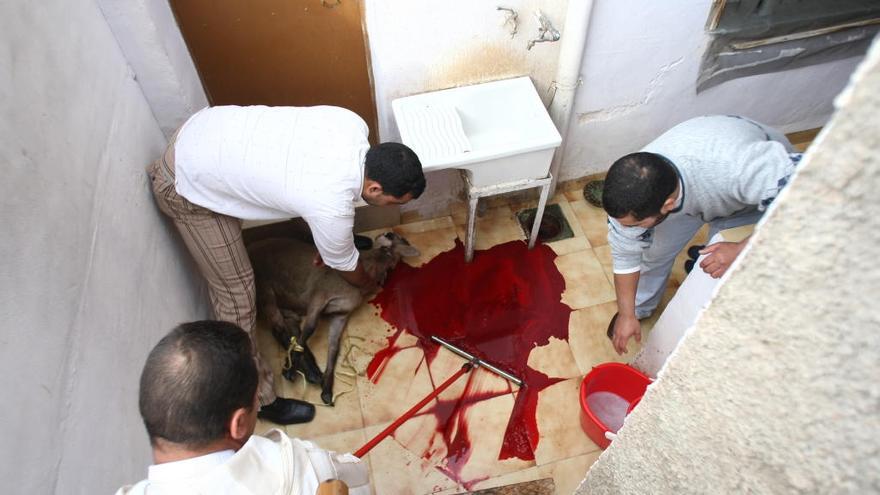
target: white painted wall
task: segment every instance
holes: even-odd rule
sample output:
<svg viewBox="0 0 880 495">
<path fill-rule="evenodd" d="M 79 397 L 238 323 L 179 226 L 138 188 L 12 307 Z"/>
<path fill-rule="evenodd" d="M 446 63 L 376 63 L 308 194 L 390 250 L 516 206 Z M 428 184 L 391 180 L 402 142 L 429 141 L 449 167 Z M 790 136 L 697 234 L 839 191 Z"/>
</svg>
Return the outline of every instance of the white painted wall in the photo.
<svg viewBox="0 0 880 495">
<path fill-rule="evenodd" d="M 17 493 L 107 493 L 121 483 L 141 478 L 150 456 L 136 407 L 137 376 L 148 348 L 174 323 L 207 315 L 207 306 L 175 234 L 153 206 L 143 168 L 161 152 L 168 132 L 204 101 L 164 0 L 98 0 L 79 2 L 48 0 L 40 2 L 0 2 L 0 158 L 4 164 L 0 213 L 6 230 L 0 253 L 0 316 L 4 322 L 0 350 L 0 383 L 9 403 L 0 414 L 2 479 Z M 704 39 L 702 30 L 710 0 L 656 3 L 631 0 L 597 0 L 584 62 L 584 85 L 578 96 L 562 180 L 604 170 L 615 157 L 637 148 L 678 121 L 702 113 L 739 112 L 789 130 L 820 126 L 831 110 L 830 102 L 855 64 L 853 60 L 725 83 L 697 97 L 692 93 Z M 463 1 L 366 0 L 366 10 L 382 140 L 398 139 L 390 113 L 390 101 L 397 97 L 442 88 L 528 74 L 544 95 L 556 70 L 558 44 L 539 44 L 526 52 L 526 41 L 538 33 L 533 11 L 539 6 L 558 29 L 564 24 L 566 0 L 517 0 L 504 4 L 520 13 L 519 34 L 511 40 L 494 3 Z M 411 207 L 423 210 L 445 207 L 460 187 L 456 174 L 442 173 L 429 177 L 430 191 Z"/>
<path fill-rule="evenodd" d="M 695 89 L 700 63 L 708 38 L 704 30 L 712 0 L 677 0 L 673 2 L 646 2 L 639 0 L 596 0 L 583 62 L 583 84 L 576 97 L 560 179 L 567 180 L 605 171 L 619 156 L 636 151 L 673 125 L 698 115 L 735 113 L 747 116 L 789 132 L 819 127 L 831 116 L 833 97 L 840 92 L 861 56 L 817 66 L 733 80 L 697 95 Z"/>
<path fill-rule="evenodd" d="M 696 95 L 695 88 L 701 57 L 708 40 L 704 28 L 712 0 L 678 0 L 674 2 L 646 2 L 639 0 L 595 0 L 582 68 L 583 84 L 577 93 L 559 180 L 569 180 L 605 171 L 617 157 L 635 151 L 672 126 L 694 116 L 717 113 L 739 113 L 790 132 L 822 126 L 832 113 L 831 100 L 842 88 L 860 57 L 794 70 L 734 80 Z M 437 89 L 529 74 L 544 97 L 556 71 L 559 43 L 538 44 L 530 51 L 525 51 L 525 41 L 538 32 L 532 12 L 540 7 L 559 30 L 563 30 L 567 1 L 514 1 L 498 4 L 514 8 L 520 15 L 519 35 L 511 39 L 493 2 L 449 1 L 366 0 L 366 15 L 379 119 L 379 131 L 381 140 L 399 140 L 390 105 L 393 98 Z M 444 171 L 429 175 L 429 187 L 424 197 L 403 207 L 429 214 L 455 198 L 461 185 L 456 172 Z"/>
<path fill-rule="evenodd" d="M 164 148 L 165 138 L 98 6 L 94 1 L 47 0 L 38 2 L 0 2 L 0 157 L 5 175 L 0 183 L 0 213 L 5 238 L 0 247 L 0 321 L 0 389 L 6 402 L 0 413 L 0 477 L 4 482 L 3 493 L 112 493 L 121 483 L 141 479 L 150 460 L 148 442 L 137 411 L 137 381 L 147 351 L 173 324 L 208 314 L 202 292 L 188 275 L 192 272 L 175 234 L 157 211 L 150 194 L 144 169 Z"/>
<path fill-rule="evenodd" d="M 880 337 L 876 298 L 880 291 L 880 222 L 877 190 L 880 184 L 880 45 L 875 44 L 851 92 L 839 100 L 844 105 L 807 153 L 795 177 L 759 225 L 751 243 L 724 278 L 716 296 L 677 349 L 608 449 L 600 456 L 577 494 L 662 493 L 880 493 Z"/>
<path fill-rule="evenodd" d="M 563 29 L 567 0 L 514 0 L 500 3 L 468 0 L 433 0 L 416 2 L 409 0 L 366 0 L 366 23 L 369 41 L 379 123 L 379 136 L 382 141 L 399 141 L 399 135 L 391 110 L 391 101 L 396 98 L 440 89 L 525 75 L 530 75 L 540 94 L 545 96 L 556 70 L 560 43 L 538 43 L 530 50 L 526 50 L 527 40 L 537 37 L 539 24 L 534 15 L 539 8 L 558 30 Z M 461 185 L 458 173 L 450 170 L 432 173 L 427 177 L 428 188 L 422 197 L 404 207 L 407 211 L 416 209 L 426 214 L 439 210 L 458 198 Z M 495 9 L 500 5 L 518 11 L 518 32 L 513 38 L 504 24 L 505 14 Z"/>
</svg>

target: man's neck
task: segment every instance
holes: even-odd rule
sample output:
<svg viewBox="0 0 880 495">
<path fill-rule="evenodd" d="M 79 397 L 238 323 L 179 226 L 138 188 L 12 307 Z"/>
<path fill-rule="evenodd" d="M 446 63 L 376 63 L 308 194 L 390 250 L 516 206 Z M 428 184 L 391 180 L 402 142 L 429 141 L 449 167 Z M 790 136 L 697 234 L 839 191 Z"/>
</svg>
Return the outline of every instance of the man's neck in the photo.
<svg viewBox="0 0 880 495">
<path fill-rule="evenodd" d="M 233 444 L 230 440 L 225 439 L 217 441 L 202 447 L 197 448 L 193 448 L 160 439 L 156 439 L 153 445 L 153 456 L 154 464 L 161 464 L 185 460 L 227 450 L 237 450 L 242 446 Z"/>
</svg>

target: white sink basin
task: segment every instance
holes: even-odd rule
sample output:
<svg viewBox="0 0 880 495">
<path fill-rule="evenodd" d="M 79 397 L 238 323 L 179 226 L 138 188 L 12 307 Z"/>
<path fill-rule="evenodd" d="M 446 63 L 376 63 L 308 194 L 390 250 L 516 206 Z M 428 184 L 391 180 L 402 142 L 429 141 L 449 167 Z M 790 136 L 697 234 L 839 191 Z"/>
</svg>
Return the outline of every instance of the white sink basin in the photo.
<svg viewBox="0 0 880 495">
<path fill-rule="evenodd" d="M 561 142 L 561 137 L 549 116 L 529 77 L 515 78 L 415 95 L 394 100 L 392 106 L 403 143 L 413 148 L 418 155 L 426 172 L 450 168 L 465 169 L 473 186 L 480 187 L 547 177 L 553 154 Z M 425 116 L 433 113 L 440 116 L 433 122 L 425 122 Z M 456 128 L 458 122 L 450 122 L 449 114 L 460 118 L 460 128 Z M 456 135 L 462 131 L 466 139 L 463 146 Z"/>
</svg>

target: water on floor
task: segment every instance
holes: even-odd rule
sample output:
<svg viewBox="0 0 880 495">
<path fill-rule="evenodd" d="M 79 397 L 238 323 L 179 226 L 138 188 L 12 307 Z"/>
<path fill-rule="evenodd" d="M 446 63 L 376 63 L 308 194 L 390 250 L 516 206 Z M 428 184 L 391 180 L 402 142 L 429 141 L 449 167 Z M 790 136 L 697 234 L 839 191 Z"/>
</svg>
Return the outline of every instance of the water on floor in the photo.
<svg viewBox="0 0 880 495">
<path fill-rule="evenodd" d="M 408 222 L 394 228 L 420 250 L 422 255 L 399 266 L 386 283 L 384 292 L 352 314 L 344 339 L 337 372 L 335 407 L 319 407 L 314 422 L 286 427 L 288 434 L 313 441 L 330 450 L 353 452 L 463 366 L 462 357 L 428 343 L 429 335 L 441 336 L 525 380 L 523 389 L 488 371 L 477 369 L 465 375 L 365 456 L 375 494 L 457 493 L 552 477 L 558 493 L 572 493 L 601 451 L 581 430 L 578 388 L 582 377 L 597 363 L 629 360 L 638 350 L 631 344 L 630 354 L 617 356 L 605 335 L 607 324 L 616 309 L 604 211 L 583 201 L 583 183 L 572 183 L 553 198 L 572 230 L 572 237 L 526 249 L 516 212 L 535 206 L 533 201 L 513 204 L 503 198 L 490 198 L 488 211 L 477 220 L 476 255 L 472 265 L 463 264 L 466 205 L 455 205 L 442 217 L 425 220 L 408 216 Z M 303 398 L 320 405 L 319 387 L 278 379 L 276 385 L 281 396 Z M 260 332 L 260 346 L 279 374 L 284 354 L 267 332 Z M 322 325 L 309 342 L 322 367 L 326 359 L 326 328 Z M 663 306 L 685 276 L 680 258 L 672 275 Z M 269 423 L 260 423 L 258 432 L 275 426 Z M 656 315 L 643 326 L 652 326 Z"/>
</svg>

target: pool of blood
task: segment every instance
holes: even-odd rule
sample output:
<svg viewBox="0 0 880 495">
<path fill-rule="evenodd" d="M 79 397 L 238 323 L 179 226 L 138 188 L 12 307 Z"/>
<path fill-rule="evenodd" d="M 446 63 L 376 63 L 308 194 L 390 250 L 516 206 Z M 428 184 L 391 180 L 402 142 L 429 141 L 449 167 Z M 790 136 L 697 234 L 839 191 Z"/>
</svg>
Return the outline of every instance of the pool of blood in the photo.
<svg viewBox="0 0 880 495">
<path fill-rule="evenodd" d="M 399 349 L 395 344 L 401 331 L 406 331 L 417 337 L 429 365 L 437 354 L 438 346 L 429 340 L 434 335 L 522 379 L 525 385 L 518 391 L 498 459 L 516 458 L 533 461 L 539 437 L 536 420 L 536 410 L 539 391 L 563 379 L 551 377 L 527 365 L 532 348 L 548 344 L 551 337 L 568 341 L 568 326 L 571 309 L 560 301 L 566 285 L 554 262 L 556 255 L 548 246 L 541 244 L 530 250 L 523 241 L 512 241 L 477 253 L 470 264 L 464 262 L 464 248 L 458 241 L 453 249 L 440 254 L 421 267 L 416 268 L 400 263 L 386 282 L 383 290 L 372 302 L 380 308 L 381 317 L 397 329 L 388 339 L 388 345 L 374 356 L 367 369 L 367 376 L 377 383 L 384 369 Z M 469 377 L 463 396 L 450 400 L 441 400 L 421 414 L 434 414 L 447 450 L 445 472 L 453 478 L 470 456 L 469 432 L 462 412 L 475 403 L 501 394 L 471 390 Z"/>
</svg>

